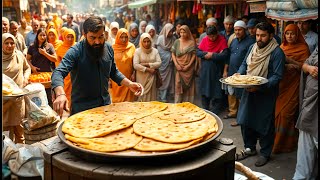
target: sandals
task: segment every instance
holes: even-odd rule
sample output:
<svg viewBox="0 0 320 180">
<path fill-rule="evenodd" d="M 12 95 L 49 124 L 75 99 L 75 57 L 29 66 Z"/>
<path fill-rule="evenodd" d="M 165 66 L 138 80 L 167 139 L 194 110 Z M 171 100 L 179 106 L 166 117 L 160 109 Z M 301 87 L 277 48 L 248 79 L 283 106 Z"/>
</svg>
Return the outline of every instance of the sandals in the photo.
<svg viewBox="0 0 320 180">
<path fill-rule="evenodd" d="M 229 124 L 233 127 L 238 126 L 240 125 L 236 122 L 238 121 L 234 121 Z"/>
<path fill-rule="evenodd" d="M 223 117 L 225 119 L 233 118 L 236 118 L 236 115 L 232 115 L 228 114 Z"/>
<path fill-rule="evenodd" d="M 256 150 L 252 150 L 249 148 L 247 148 L 241 151 L 239 152 L 241 153 L 236 153 L 235 156 L 235 160 L 238 161 L 245 159 L 250 156 L 253 156 L 257 154 L 257 151 Z"/>
</svg>

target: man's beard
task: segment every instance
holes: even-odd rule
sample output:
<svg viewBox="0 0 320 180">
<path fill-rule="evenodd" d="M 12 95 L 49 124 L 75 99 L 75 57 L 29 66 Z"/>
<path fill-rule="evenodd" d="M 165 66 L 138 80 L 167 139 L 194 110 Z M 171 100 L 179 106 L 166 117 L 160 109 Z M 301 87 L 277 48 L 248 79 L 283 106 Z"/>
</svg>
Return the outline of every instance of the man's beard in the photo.
<svg viewBox="0 0 320 180">
<path fill-rule="evenodd" d="M 266 42 L 258 41 L 257 40 L 257 44 L 260 49 L 262 49 L 267 46 L 270 42 L 272 40 L 270 40 Z"/>
<path fill-rule="evenodd" d="M 89 57 L 92 62 L 98 62 L 103 55 L 104 53 L 104 44 L 105 42 L 101 43 L 103 44 L 93 45 L 93 46 L 89 44 L 88 40 L 86 38 L 86 50 Z"/>
</svg>

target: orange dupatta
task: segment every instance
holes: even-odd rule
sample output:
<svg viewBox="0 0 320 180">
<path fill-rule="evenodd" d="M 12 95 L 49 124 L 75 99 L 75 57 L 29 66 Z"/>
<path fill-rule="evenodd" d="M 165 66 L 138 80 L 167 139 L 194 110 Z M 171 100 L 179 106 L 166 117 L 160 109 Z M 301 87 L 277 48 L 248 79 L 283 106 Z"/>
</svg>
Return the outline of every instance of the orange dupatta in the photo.
<svg viewBox="0 0 320 180">
<path fill-rule="evenodd" d="M 112 46 L 114 50 L 114 55 L 115 63 L 120 72 L 125 75 L 126 78 L 130 79 L 134 71 L 133 66 L 133 58 L 135 50 L 135 46 L 127 40 L 124 44 L 120 39 L 120 37 L 124 32 L 129 38 L 129 34 L 127 30 L 123 28 L 122 28 L 120 29 L 119 29 L 115 38 L 115 42 Z M 135 96 L 134 96 L 133 92 L 130 91 L 130 89 L 124 86 L 119 86 L 113 81 L 111 81 L 112 99 L 112 103 L 118 102 L 122 102 L 127 101 L 131 102 L 135 100 Z"/>
<path fill-rule="evenodd" d="M 56 53 L 58 57 L 58 61 L 56 63 L 56 67 L 59 65 L 62 59 L 66 53 L 70 48 L 72 46 L 75 44 L 76 37 L 75 32 L 71 29 L 66 29 L 63 34 L 64 40 L 62 45 L 57 49 Z M 71 105 L 71 99 L 72 85 L 70 73 L 68 73 L 64 80 L 64 90 L 67 98 L 69 102 L 69 108 Z M 71 35 L 70 34 L 74 36 L 74 41 L 71 43 L 66 40 L 67 35 Z"/>
<path fill-rule="evenodd" d="M 50 32 L 54 34 L 55 36 L 55 41 L 53 42 L 51 42 L 47 41 L 50 43 L 54 46 L 55 51 L 57 51 L 57 49 L 61 46 L 63 42 L 60 40 L 59 39 L 58 34 L 56 30 L 51 28 L 52 29 L 48 29 L 47 32 L 48 35 Z M 56 65 L 57 67 L 57 64 Z"/>
</svg>

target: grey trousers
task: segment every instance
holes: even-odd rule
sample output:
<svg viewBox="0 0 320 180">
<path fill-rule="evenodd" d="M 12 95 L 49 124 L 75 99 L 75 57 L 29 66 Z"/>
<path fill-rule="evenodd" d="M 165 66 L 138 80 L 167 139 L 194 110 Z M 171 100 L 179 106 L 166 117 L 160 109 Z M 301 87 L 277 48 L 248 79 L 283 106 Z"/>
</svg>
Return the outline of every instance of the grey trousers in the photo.
<svg viewBox="0 0 320 180">
<path fill-rule="evenodd" d="M 308 133 L 300 130 L 299 133 L 298 145 L 297 156 L 297 162 L 295 172 L 293 179 L 294 180 L 313 180 L 317 179 L 318 173 L 318 139 L 312 136 Z"/>
</svg>

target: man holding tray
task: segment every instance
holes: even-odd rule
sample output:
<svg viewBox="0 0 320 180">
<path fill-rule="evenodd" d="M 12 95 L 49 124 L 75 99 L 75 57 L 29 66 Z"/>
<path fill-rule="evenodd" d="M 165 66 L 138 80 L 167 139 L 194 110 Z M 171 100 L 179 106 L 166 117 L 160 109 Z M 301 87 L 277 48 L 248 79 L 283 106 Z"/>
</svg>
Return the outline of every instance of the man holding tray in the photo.
<svg viewBox="0 0 320 180">
<path fill-rule="evenodd" d="M 265 165 L 269 161 L 274 141 L 274 135 L 275 105 L 278 93 L 279 83 L 282 77 L 284 69 L 285 56 L 273 36 L 275 31 L 273 27 L 270 23 L 263 22 L 256 25 L 257 30 L 256 35 L 256 42 L 250 47 L 244 60 L 238 71 L 242 76 L 244 74 L 263 77 L 268 79 L 269 82 L 259 87 L 250 88 L 246 88 L 243 93 L 241 99 L 237 119 L 238 124 L 240 124 L 245 148 L 238 154 L 236 154 L 236 160 L 241 160 L 257 154 L 256 147 L 257 140 L 259 139 L 260 148 L 260 155 L 255 164 L 257 167 Z"/>
</svg>

